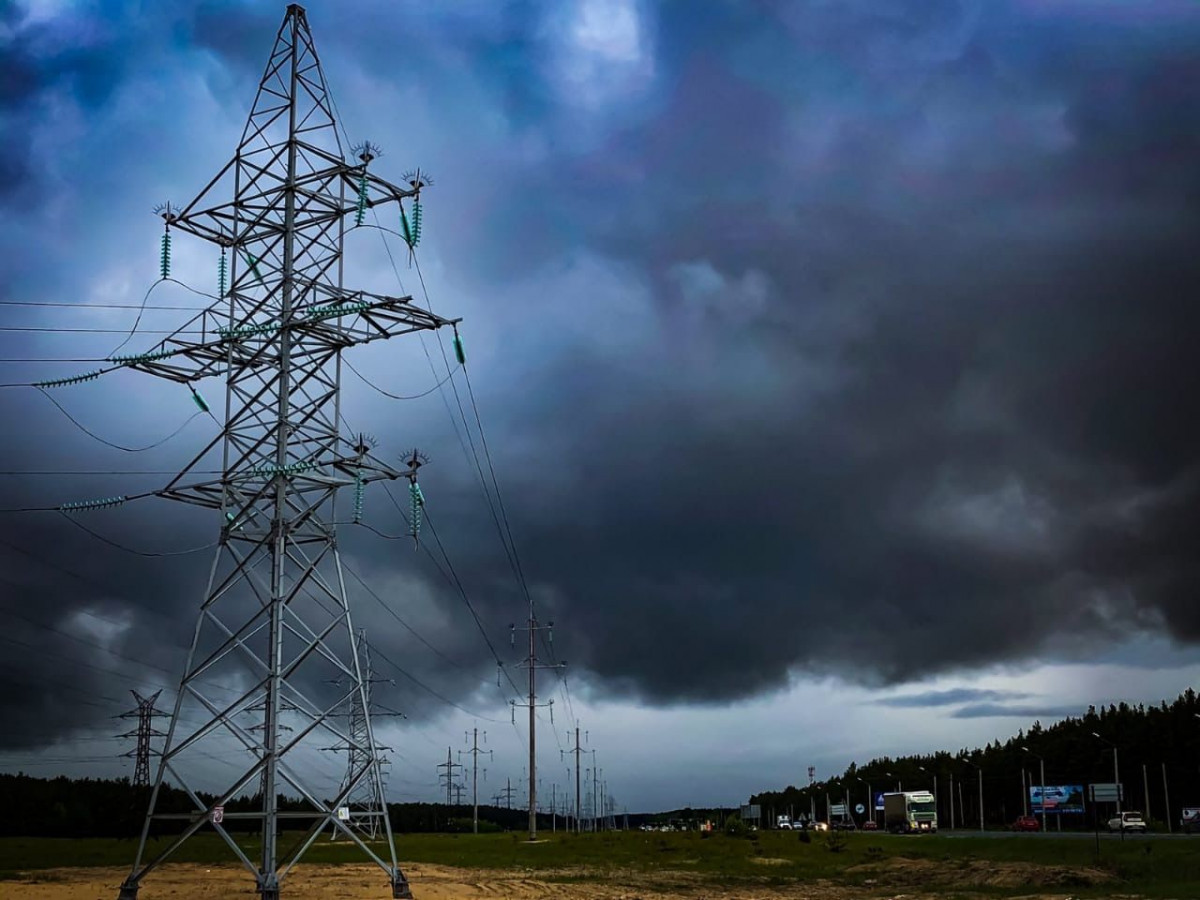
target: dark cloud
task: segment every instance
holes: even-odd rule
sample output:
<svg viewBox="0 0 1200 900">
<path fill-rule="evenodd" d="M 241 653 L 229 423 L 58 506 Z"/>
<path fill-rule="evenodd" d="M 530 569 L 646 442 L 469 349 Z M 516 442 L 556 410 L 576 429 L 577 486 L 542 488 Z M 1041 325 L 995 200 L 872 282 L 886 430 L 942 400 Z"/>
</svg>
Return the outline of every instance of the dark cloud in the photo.
<svg viewBox="0 0 1200 900">
<path fill-rule="evenodd" d="M 439 177 L 428 237 L 440 311 L 462 313 L 480 406 L 531 589 L 557 621 L 556 644 L 594 691 L 662 702 L 736 700 L 813 673 L 884 685 L 1016 659 L 1083 659 L 1143 632 L 1193 643 L 1200 634 L 1194 554 L 1199 409 L 1188 391 L 1196 316 L 1200 89 L 1193 58 L 1200 13 L 1176 13 L 1169 30 L 1134 30 L 1098 15 L 1032 13 L 1023 3 L 711 4 L 702 15 L 670 5 L 645 10 L 649 25 L 637 50 L 621 34 L 589 51 L 565 27 L 543 28 L 542 8 L 501 4 L 474 18 L 425 10 L 340 18 L 309 10 L 329 81 L 345 114 L 366 122 L 374 98 L 393 103 L 396 167 L 421 150 Z M 439 400 L 395 412 L 349 381 L 385 445 L 430 447 L 429 510 L 493 641 L 520 612 L 521 595 Z M 467 706 L 495 665 L 466 608 L 432 567 L 396 561 L 395 545 L 356 533 L 346 550 L 363 575 L 409 596 L 423 636 L 462 667 L 447 664 L 360 595 L 385 652 Z M 134 615 L 117 647 L 132 656 L 167 633 L 148 660 L 169 668 L 195 617 L 203 564 L 156 575 L 58 521 L 32 529 L 13 519 L 6 537 L 31 548 L 65 547 L 115 592 L 102 608 Z M 279 9 L 204 4 L 156 27 L 205 60 L 217 103 L 243 110 L 277 27 Z M 5 114 L 37 120 L 28 98 L 47 84 L 71 85 L 84 112 L 100 120 L 113 83 L 138 62 L 105 44 L 40 55 L 28 47 L 7 58 Z M 884 705 L 965 705 L 955 716 L 1028 715 L 1009 693 L 959 691 L 892 697 Z M 15 405 L 63 466 L 93 454 L 51 410 Z M 59 628 L 95 593 L 33 571 L 46 623 Z M 138 547 L 171 533 L 162 507 L 106 520 L 106 533 Z M 390 385 L 414 372 L 399 354 L 375 356 L 366 369 Z M 412 685 L 394 705 L 424 716 L 443 706 Z M 152 593 L 171 621 L 166 633 L 137 610 Z M 18 439 L 8 457 L 30 467 L 45 448 Z M 6 485 L 11 507 L 34 501 L 43 485 Z M 383 499 L 371 511 L 385 532 L 403 527 Z M 597 54 L 598 85 L 581 81 L 588 53 Z M 10 711 L 27 735 L 44 718 Z M 57 693 L 48 687 L 28 709 L 45 709 Z M 3 220 L 9 244 L 25 222 Z"/>
<path fill-rule="evenodd" d="M 961 719 L 988 718 L 1017 718 L 1025 720 L 1048 720 L 1080 715 L 1081 711 L 1077 708 L 1058 706 L 1012 705 L 981 703 L 964 706 L 952 712 L 950 717 Z"/>
<path fill-rule="evenodd" d="M 984 701 L 999 701 L 1020 699 L 1030 695 L 1021 692 L 966 688 L 951 689 L 888 697 L 875 701 L 875 705 L 904 708 L 942 707 Z"/>
</svg>

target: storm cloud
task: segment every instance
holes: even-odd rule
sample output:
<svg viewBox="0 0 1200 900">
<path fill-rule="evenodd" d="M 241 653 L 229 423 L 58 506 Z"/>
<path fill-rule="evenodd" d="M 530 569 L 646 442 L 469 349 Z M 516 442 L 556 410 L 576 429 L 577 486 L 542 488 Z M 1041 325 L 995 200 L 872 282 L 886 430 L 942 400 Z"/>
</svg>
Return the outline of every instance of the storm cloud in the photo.
<svg viewBox="0 0 1200 900">
<path fill-rule="evenodd" d="M 418 163 L 432 169 L 423 270 L 438 312 L 463 316 L 470 374 L 526 578 L 583 692 L 660 704 L 734 702 L 817 676 L 882 687 L 1021 659 L 1084 660 L 1146 633 L 1193 646 L 1200 637 L 1195 550 L 1200 409 L 1191 390 L 1200 216 L 1200 9 L 1189 3 L 1065 4 L 955 2 L 658 4 L 591 0 L 574 4 L 476 4 L 471 15 L 408 4 L 367 4 L 360 16 L 308 9 L 326 73 L 350 132 L 382 143 L 390 176 Z M 231 153 L 283 7 L 205 3 L 144 17 L 135 32 L 154 52 L 120 55 L 126 23 L 117 9 L 28 23 L 20 5 L 0 5 L 5 72 L 0 172 L 35 172 L 61 136 L 63 158 L 41 177 L 43 204 L 0 203 L 0 297 L 137 303 L 154 273 L 156 201 L 190 198 Z M 10 513 L 0 523 L 8 573 L 0 603 L 37 621 L 10 620 L 4 676 L 25 686 L 0 698 L 9 746 L 26 746 L 100 722 L 135 677 L 166 684 L 179 669 L 204 580 L 204 555 L 145 560 L 99 542 L 54 514 Z M 395 454 L 417 442 L 433 456 L 425 489 L 431 517 L 492 641 L 501 647 L 523 601 L 480 489 L 453 394 L 390 402 L 348 375 L 346 416 Z M 464 603 L 426 558 L 358 530 L 342 539 L 347 558 L 439 652 L 432 652 L 359 590 L 358 603 L 380 647 L 441 693 L 472 709 L 496 703 L 495 662 Z M 37 392 L 5 389 L 6 470 L 170 470 L 213 431 L 203 419 L 137 460 L 88 441 Z M 187 395 L 128 376 L 54 395 L 111 437 L 151 443 L 187 418 Z M 123 546 L 169 551 L 204 545 L 216 525 L 153 501 L 89 517 L 88 525 Z M 131 491 L 129 476 L 2 479 L 7 509 Z M 363 351 L 360 370 L 386 390 L 415 395 L 445 373 L 410 345 Z M 50 339 L 5 333 L 5 358 L 104 354 L 122 335 Z M 347 282 L 396 290 L 377 240 L 350 236 L 364 268 Z M 446 707 L 412 684 L 397 703 L 419 719 Z M 388 534 L 404 529 L 385 496 L 371 495 L 369 520 Z M 212 279 L 212 260 L 180 250 L 182 278 Z M 975 694 L 954 715 L 993 715 L 1007 697 Z M 8 362 L 3 382 L 29 380 L 29 367 Z M 880 701 L 934 706 L 944 699 L 920 695 Z M 130 313 L 88 319 L 128 329 Z M 95 697 L 72 696 L 84 677 Z M 168 312 L 141 327 L 167 327 Z"/>
</svg>

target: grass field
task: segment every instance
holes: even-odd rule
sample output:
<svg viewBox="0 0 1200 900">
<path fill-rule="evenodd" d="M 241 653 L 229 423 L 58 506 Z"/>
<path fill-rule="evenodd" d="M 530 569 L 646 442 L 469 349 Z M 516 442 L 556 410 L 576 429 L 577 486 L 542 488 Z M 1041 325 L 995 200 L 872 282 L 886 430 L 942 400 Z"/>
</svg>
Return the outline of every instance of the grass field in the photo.
<svg viewBox="0 0 1200 900">
<path fill-rule="evenodd" d="M 847 834 L 843 848 L 833 851 L 819 835 L 806 845 L 792 832 L 765 832 L 749 837 L 729 837 L 720 834 L 619 832 L 573 835 L 560 833 L 539 834 L 540 842 L 530 845 L 522 834 L 402 836 L 397 843 L 402 863 L 426 863 L 470 869 L 523 870 L 546 881 L 599 880 L 621 871 L 653 877 L 667 887 L 677 882 L 776 885 L 822 880 L 848 886 L 871 885 L 917 888 L 949 896 L 1005 896 L 1057 889 L 1074 897 L 1108 897 L 1115 893 L 1151 898 L 1200 898 L 1200 844 L 1187 841 L 1145 841 L 1105 842 L 1097 865 L 1094 845 L 1087 841 L 1054 839 L 911 837 Z M 132 863 L 134 842 L 100 839 L 60 840 L 33 838 L 0 838 L 0 874 L 63 867 L 123 866 Z M 172 859 L 179 862 L 226 863 L 234 859 L 219 838 L 211 834 L 192 839 Z M 305 856 L 312 863 L 362 862 L 362 856 L 353 846 L 320 841 Z"/>
</svg>

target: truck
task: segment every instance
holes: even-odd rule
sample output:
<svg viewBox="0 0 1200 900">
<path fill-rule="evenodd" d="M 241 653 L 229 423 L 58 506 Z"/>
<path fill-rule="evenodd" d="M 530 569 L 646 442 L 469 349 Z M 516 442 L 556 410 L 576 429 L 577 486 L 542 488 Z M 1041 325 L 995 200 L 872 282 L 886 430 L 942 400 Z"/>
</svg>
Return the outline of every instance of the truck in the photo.
<svg viewBox="0 0 1200 900">
<path fill-rule="evenodd" d="M 793 825 L 789 816 L 785 814 L 777 815 L 777 821 L 776 828 L 782 830 L 793 830 Z"/>
<path fill-rule="evenodd" d="M 933 833 L 937 831 L 937 821 L 936 802 L 933 794 L 927 791 L 884 793 L 884 826 L 890 833 Z"/>
</svg>

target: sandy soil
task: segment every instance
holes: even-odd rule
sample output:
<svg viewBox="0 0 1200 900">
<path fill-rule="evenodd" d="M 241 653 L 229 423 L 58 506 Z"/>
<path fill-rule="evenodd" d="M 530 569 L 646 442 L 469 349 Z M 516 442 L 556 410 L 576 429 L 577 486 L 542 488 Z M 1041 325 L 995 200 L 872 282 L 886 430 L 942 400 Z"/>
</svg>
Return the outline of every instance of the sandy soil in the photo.
<svg viewBox="0 0 1200 900">
<path fill-rule="evenodd" d="M 774 887 L 739 886 L 723 889 L 685 873 L 660 873 L 654 877 L 636 873 L 608 873 L 604 879 L 565 883 L 542 879 L 583 872 L 542 873 L 541 878 L 517 870 L 497 871 L 459 869 L 430 865 L 413 865 L 405 869 L 416 900 L 543 900 L 772 900 L 920 900 L 934 896 L 921 891 L 921 881 L 931 874 L 924 864 L 895 860 L 861 871 L 871 879 L 864 888 L 851 888 L 820 882 Z M 243 868 L 171 864 L 147 877 L 138 900 L 223 900 L 227 898 L 254 898 L 253 882 Z M 73 868 L 33 872 L 24 880 L 0 882 L 2 900 L 116 900 L 119 885 L 129 870 L 122 868 Z M 286 900 L 390 900 L 390 891 L 380 869 L 365 865 L 303 865 L 284 882 L 282 894 Z M 985 871 L 964 872 L 959 885 L 967 894 L 972 887 L 1030 885 L 1032 890 L 1022 900 L 1070 900 L 1070 885 L 1104 880 L 1101 873 L 1046 867 L 1032 878 L 1028 866 L 989 864 Z"/>
</svg>

